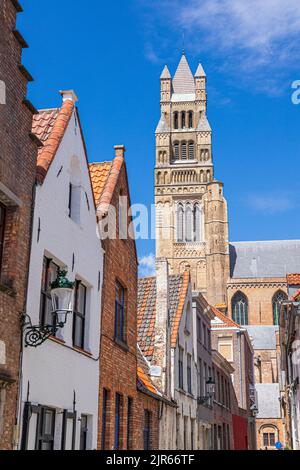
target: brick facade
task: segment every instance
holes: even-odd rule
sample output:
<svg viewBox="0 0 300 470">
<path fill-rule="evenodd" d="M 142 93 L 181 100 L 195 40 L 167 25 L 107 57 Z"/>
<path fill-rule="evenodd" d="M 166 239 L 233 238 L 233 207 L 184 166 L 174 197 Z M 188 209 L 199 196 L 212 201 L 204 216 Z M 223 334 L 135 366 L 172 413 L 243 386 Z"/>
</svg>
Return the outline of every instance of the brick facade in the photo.
<svg viewBox="0 0 300 470">
<path fill-rule="evenodd" d="M 18 383 L 21 343 L 20 313 L 24 311 L 25 306 L 32 212 L 32 203 L 36 169 L 37 147 L 30 137 L 33 110 L 29 102 L 25 101 L 28 76 L 20 66 L 21 61 L 22 49 L 26 44 L 20 34 L 15 33 L 17 12 L 22 10 L 17 1 L 0 0 L 0 81 L 4 82 L 6 90 L 6 104 L 0 104 L 0 143 L 1 147 L 0 164 L 0 200 L 6 209 L 6 222 L 4 230 L 4 240 L 0 287 L 0 343 L 2 352 L 0 360 L 0 387 L 1 391 L 0 422 L 0 449 L 11 449 L 16 443 L 17 434 L 13 432 L 16 421 Z"/>
<path fill-rule="evenodd" d="M 150 448 L 157 448 L 158 442 L 158 400 L 137 390 L 137 262 L 135 241 L 129 238 L 125 240 L 118 238 L 102 240 L 105 253 L 102 306 L 100 377 L 98 437 L 98 448 L 110 450 L 115 448 L 118 399 L 121 400 L 119 424 L 119 449 L 144 449 L 145 411 L 149 411 L 150 427 Z M 116 209 L 116 214 L 119 215 L 119 196 L 127 197 L 127 207 L 130 207 L 129 191 L 125 164 L 117 149 L 116 158 L 112 165 L 106 182 L 102 188 L 102 194 L 108 197 L 111 190 L 110 201 L 106 200 Z M 116 283 L 120 283 L 125 290 L 125 334 L 124 343 L 115 338 L 115 317 Z M 95 167 L 92 174 L 92 181 L 95 181 L 97 169 Z M 129 399 L 131 399 L 131 412 L 129 415 Z M 119 220 L 117 220 L 117 234 L 119 234 Z M 106 393 L 106 418 L 105 415 L 105 395 Z M 128 423 L 130 430 L 130 435 L 128 440 Z M 130 423 L 127 422 L 130 415 Z"/>
</svg>

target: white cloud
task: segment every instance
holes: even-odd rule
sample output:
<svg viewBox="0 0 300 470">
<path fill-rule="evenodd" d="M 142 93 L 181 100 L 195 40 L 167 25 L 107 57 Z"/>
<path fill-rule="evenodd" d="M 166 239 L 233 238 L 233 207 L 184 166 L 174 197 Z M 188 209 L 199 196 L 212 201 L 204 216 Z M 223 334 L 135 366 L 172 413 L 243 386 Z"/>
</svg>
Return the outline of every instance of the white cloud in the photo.
<svg viewBox="0 0 300 470">
<path fill-rule="evenodd" d="M 186 49 L 191 51 L 198 56 L 207 52 L 212 53 L 214 58 L 218 60 L 221 69 L 229 74 L 247 74 L 256 73 L 254 83 L 256 87 L 268 89 L 271 94 L 277 91 L 278 81 L 281 81 L 287 69 L 297 69 L 300 56 L 299 44 L 300 38 L 300 9 L 299 0 L 156 0 L 152 0 L 152 14 L 156 13 L 153 4 L 159 17 L 170 23 L 173 31 L 177 31 L 179 39 L 184 30 L 186 34 Z"/>
<path fill-rule="evenodd" d="M 295 200 L 293 195 L 289 193 L 282 194 L 280 193 L 272 193 L 268 194 L 253 194 L 248 196 L 247 202 L 250 207 L 257 212 L 268 214 L 283 213 L 294 209 L 295 205 L 294 200 Z"/>
<path fill-rule="evenodd" d="M 155 276 L 156 272 L 155 259 L 155 255 L 152 253 L 148 254 L 150 255 L 145 256 L 139 260 L 139 275 L 142 277 L 150 277 Z"/>
</svg>

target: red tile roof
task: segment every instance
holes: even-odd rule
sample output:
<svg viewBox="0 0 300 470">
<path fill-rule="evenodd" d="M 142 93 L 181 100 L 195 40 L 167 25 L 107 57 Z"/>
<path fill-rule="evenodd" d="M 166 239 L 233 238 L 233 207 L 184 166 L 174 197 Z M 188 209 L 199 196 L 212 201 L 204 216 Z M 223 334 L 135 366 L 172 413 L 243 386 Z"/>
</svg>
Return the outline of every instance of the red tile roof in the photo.
<svg viewBox="0 0 300 470">
<path fill-rule="evenodd" d="M 138 388 L 142 391 L 146 391 L 150 392 L 150 393 L 158 396 L 158 398 L 162 396 L 162 395 L 156 387 L 152 381 L 150 376 L 149 367 L 139 348 L 137 350 L 137 370 Z"/>
<path fill-rule="evenodd" d="M 100 163 L 95 163 L 90 165 L 90 172 L 95 199 L 96 205 L 98 209 L 98 213 L 103 216 L 107 213 L 108 207 L 111 202 L 121 169 L 124 163 L 124 156 L 118 155 L 118 154 L 111 163 L 106 162 Z"/>
<path fill-rule="evenodd" d="M 288 274 L 287 277 L 287 281 L 288 285 L 292 285 L 290 286 L 296 285 L 300 285 L 300 274 Z"/>
<path fill-rule="evenodd" d="M 145 357 L 151 362 L 154 353 L 155 337 L 156 307 L 157 292 L 156 283 L 156 277 L 150 278 L 143 278 L 139 280 L 138 299 L 138 343 Z M 169 286 L 170 306 L 169 311 L 171 327 L 171 347 L 175 349 L 177 341 L 179 327 L 183 312 L 184 305 L 188 290 L 190 276 L 188 271 L 182 275 L 173 275 L 169 276 Z"/>
<path fill-rule="evenodd" d="M 224 328 L 224 326 L 225 324 L 225 327 L 240 328 L 241 328 L 240 325 L 239 325 L 216 308 L 215 307 L 211 307 L 211 309 L 214 315 L 221 320 L 223 324 L 217 324 L 219 323 L 214 324 L 213 322 L 212 327 L 213 328 Z"/>
<path fill-rule="evenodd" d="M 40 184 L 42 184 L 45 178 L 49 168 L 56 154 L 64 135 L 75 107 L 75 105 L 73 101 L 67 99 L 63 103 L 61 108 L 52 109 L 39 111 L 39 113 L 33 116 L 32 132 L 44 145 L 38 150 L 37 169 L 37 179 Z"/>
</svg>

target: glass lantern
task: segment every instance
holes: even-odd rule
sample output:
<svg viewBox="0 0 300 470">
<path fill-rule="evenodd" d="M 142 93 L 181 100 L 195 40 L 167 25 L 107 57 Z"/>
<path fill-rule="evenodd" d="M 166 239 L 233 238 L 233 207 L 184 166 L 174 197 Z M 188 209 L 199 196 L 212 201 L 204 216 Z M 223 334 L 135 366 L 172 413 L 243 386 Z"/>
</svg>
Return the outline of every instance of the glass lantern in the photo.
<svg viewBox="0 0 300 470">
<path fill-rule="evenodd" d="M 56 324 L 61 327 L 62 327 L 66 324 L 68 315 L 73 312 L 74 296 L 74 282 L 70 282 L 66 277 L 67 271 L 58 268 L 58 274 L 57 278 L 51 285 L 52 313 L 56 320 Z"/>
</svg>

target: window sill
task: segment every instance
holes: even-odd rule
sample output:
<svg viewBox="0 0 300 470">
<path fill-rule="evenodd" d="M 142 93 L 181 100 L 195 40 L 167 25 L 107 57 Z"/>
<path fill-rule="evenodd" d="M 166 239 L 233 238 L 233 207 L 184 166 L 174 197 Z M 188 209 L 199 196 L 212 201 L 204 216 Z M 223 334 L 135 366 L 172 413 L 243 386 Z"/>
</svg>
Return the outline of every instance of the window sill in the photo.
<svg viewBox="0 0 300 470">
<path fill-rule="evenodd" d="M 17 297 L 16 296 L 16 291 L 10 287 L 7 286 L 2 283 L 0 283 L 0 292 L 1 292 L 8 295 L 13 298 Z"/>
<path fill-rule="evenodd" d="M 88 351 L 78 347 L 74 346 L 73 349 L 74 351 L 89 357 L 92 357 L 93 356 L 92 353 L 91 353 Z"/>
<path fill-rule="evenodd" d="M 128 352 L 129 352 L 129 348 L 127 344 L 118 338 L 116 336 L 114 339 L 115 344 L 120 347 L 123 351 Z"/>
</svg>

